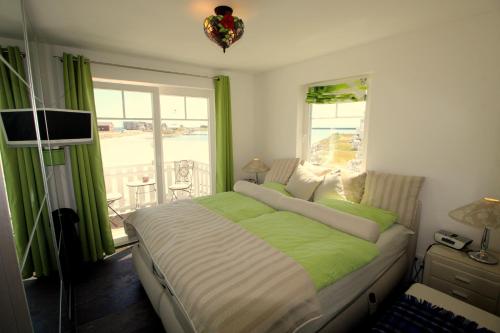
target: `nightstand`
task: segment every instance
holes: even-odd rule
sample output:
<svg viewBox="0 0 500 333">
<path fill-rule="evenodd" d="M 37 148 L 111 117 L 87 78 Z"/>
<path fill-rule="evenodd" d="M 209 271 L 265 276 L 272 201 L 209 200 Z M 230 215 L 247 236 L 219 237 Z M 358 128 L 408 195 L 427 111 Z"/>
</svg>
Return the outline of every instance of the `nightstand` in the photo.
<svg viewBox="0 0 500 333">
<path fill-rule="evenodd" d="M 463 301 L 495 314 L 500 314 L 500 265 L 488 265 L 477 262 L 469 258 L 466 252 L 460 251 L 441 245 L 435 245 L 426 253 L 424 272 L 424 284 L 441 291 Z M 498 253 L 491 251 L 495 256 L 500 257 Z"/>
</svg>

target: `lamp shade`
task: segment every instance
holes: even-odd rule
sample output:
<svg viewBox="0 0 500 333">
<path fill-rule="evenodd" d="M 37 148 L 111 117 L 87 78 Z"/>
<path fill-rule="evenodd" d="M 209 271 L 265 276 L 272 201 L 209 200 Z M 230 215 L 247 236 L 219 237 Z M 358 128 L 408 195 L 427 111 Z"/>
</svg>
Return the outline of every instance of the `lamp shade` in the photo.
<svg viewBox="0 0 500 333">
<path fill-rule="evenodd" d="M 223 52 L 242 37 L 244 30 L 244 22 L 239 18 L 232 15 L 233 11 L 231 7 L 225 6 L 219 6 L 214 9 L 216 15 L 212 15 L 206 18 L 204 22 L 204 30 L 207 37 L 218 45 L 223 48 Z"/>
<path fill-rule="evenodd" d="M 256 173 L 265 172 L 269 170 L 269 167 L 258 158 L 255 158 L 252 160 L 243 167 L 243 171 L 250 173 Z"/>
<path fill-rule="evenodd" d="M 500 200 L 491 198 L 483 198 L 479 200 L 458 208 L 448 213 L 450 217 L 457 221 L 477 227 L 495 229 L 500 226 Z"/>
</svg>

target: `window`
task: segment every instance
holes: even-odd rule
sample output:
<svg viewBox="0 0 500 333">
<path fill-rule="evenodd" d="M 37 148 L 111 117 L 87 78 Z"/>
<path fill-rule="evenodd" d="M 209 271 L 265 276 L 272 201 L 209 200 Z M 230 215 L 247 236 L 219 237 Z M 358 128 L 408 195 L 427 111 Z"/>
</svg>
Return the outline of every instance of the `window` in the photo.
<svg viewBox="0 0 500 333">
<path fill-rule="evenodd" d="M 308 104 L 306 134 L 308 144 L 306 148 L 307 158 L 312 164 L 320 165 L 335 169 L 347 169 L 358 172 L 364 170 L 365 148 L 364 136 L 365 130 L 365 121 L 367 88 L 366 79 L 358 79 L 350 81 L 338 83 L 326 86 L 315 86 L 309 88 L 306 100 Z"/>
<path fill-rule="evenodd" d="M 146 176 L 154 178 L 154 162 L 155 158 L 153 140 L 153 107 L 152 105 L 153 93 L 146 91 L 136 91 L 130 86 L 130 90 L 126 90 L 95 88 L 94 91 L 99 135 L 102 153 L 103 165 L 105 169 L 116 168 L 121 168 L 125 166 L 134 166 L 143 164 L 149 165 L 151 170 Z"/>
<path fill-rule="evenodd" d="M 94 91 L 98 128 L 107 192 L 120 197 L 113 207 L 119 214 L 125 214 L 137 208 L 170 201 L 172 197 L 171 186 L 176 182 L 175 171 L 175 161 L 190 160 L 194 165 L 191 174 L 192 185 L 189 195 L 194 197 L 211 194 L 214 177 L 212 173 L 211 156 L 214 145 L 211 127 L 211 105 L 210 101 L 213 91 L 205 89 L 133 85 L 94 81 Z M 155 183 L 155 188 L 142 188 L 138 196 L 129 185 L 145 179 Z"/>
</svg>

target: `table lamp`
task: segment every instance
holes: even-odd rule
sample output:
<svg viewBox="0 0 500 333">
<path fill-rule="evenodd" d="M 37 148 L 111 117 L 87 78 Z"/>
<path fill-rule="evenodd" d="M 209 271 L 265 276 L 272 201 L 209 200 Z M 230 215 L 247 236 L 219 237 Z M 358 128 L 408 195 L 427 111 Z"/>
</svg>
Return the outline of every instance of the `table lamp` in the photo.
<svg viewBox="0 0 500 333">
<path fill-rule="evenodd" d="M 250 173 L 255 173 L 256 175 L 256 183 L 258 183 L 258 173 L 263 172 L 269 171 L 269 167 L 265 164 L 258 158 L 254 158 L 248 163 L 243 167 L 243 171 Z"/>
<path fill-rule="evenodd" d="M 486 197 L 454 210 L 449 213 L 450 217 L 457 221 L 477 227 L 485 227 L 481 241 L 481 249 L 478 251 L 472 251 L 468 253 L 471 258 L 480 262 L 488 264 L 498 264 L 498 259 L 488 252 L 489 235 L 490 229 L 497 229 L 500 225 L 500 200 L 492 198 L 486 198 Z"/>
</svg>

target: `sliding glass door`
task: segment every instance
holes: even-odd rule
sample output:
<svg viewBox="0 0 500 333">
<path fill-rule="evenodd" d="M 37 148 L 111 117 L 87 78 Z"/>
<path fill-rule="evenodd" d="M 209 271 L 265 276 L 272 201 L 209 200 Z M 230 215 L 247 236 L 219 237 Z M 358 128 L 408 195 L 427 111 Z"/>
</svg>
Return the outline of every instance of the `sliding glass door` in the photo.
<svg viewBox="0 0 500 333">
<path fill-rule="evenodd" d="M 162 144 L 162 153 L 164 169 L 164 178 L 166 187 L 165 200 L 172 200 L 179 198 L 207 195 L 211 193 L 212 183 L 210 158 L 211 154 L 210 101 L 209 95 L 200 91 L 185 89 L 162 89 L 160 97 Z M 183 186 L 183 184 L 192 186 Z"/>
<path fill-rule="evenodd" d="M 152 206 L 158 202 L 155 191 L 156 187 L 155 146 L 153 128 L 153 91 L 146 87 L 95 83 L 94 95 L 95 99 L 100 141 L 111 226 L 114 240 L 119 245 L 122 240 L 127 238 L 123 226 L 123 221 L 128 213 L 138 208 Z"/>
<path fill-rule="evenodd" d="M 94 81 L 94 91 L 97 116 L 110 218 L 115 242 L 119 244 L 125 235 L 123 229 L 123 219 L 132 211 L 177 199 L 211 194 L 213 178 L 210 165 L 211 147 L 211 90 L 171 88 L 101 82 Z M 179 177 L 185 170 L 188 178 Z"/>
</svg>

